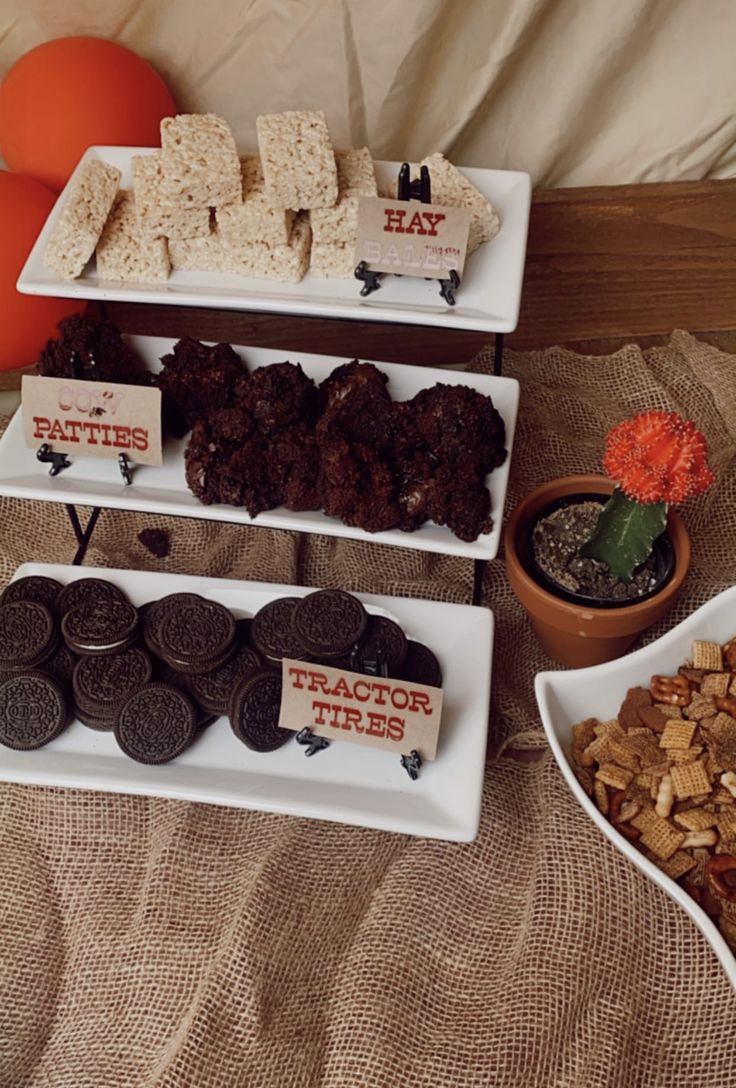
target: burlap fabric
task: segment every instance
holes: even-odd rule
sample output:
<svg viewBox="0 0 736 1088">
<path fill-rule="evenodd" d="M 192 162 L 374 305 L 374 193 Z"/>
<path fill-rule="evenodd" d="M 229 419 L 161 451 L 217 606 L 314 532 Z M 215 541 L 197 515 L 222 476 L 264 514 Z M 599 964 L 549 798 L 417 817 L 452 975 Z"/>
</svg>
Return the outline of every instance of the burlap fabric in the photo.
<svg viewBox="0 0 736 1088">
<path fill-rule="evenodd" d="M 497 615 L 492 731 L 480 834 L 471 845 L 455 845 L 333 825 L 176 802 L 17 786 L 0 786 L 2 865 L 0 968 L 0 1082 L 4 1088 L 231 1088 L 379 1088 L 470 1088 L 474 1086 L 719 1086 L 736 1084 L 732 1048 L 736 1001 L 714 956 L 689 920 L 607 843 L 577 807 L 544 745 L 531 688 L 534 672 L 548 666 L 506 584 L 502 561 L 489 565 L 483 595 Z M 734 359 L 677 332 L 668 347 L 644 352 L 632 346 L 608 358 L 583 358 L 558 350 L 507 357 L 507 372 L 520 378 L 523 389 L 509 504 L 544 478 L 598 466 L 603 433 L 612 422 L 647 406 L 674 408 L 697 420 L 709 438 L 718 487 L 683 511 L 694 538 L 694 558 L 684 597 L 667 626 L 732 582 L 736 573 L 736 370 Z M 88 560 L 95 565 L 139 567 L 467 600 L 472 585 L 469 563 L 408 551 L 199 522 L 104 512 Z M 62 508 L 1 501 L 2 581 L 23 559 L 69 561 L 73 549 Z M 165 561 L 155 560 L 135 539 L 143 524 L 163 525 L 171 531 L 172 551 Z"/>
</svg>

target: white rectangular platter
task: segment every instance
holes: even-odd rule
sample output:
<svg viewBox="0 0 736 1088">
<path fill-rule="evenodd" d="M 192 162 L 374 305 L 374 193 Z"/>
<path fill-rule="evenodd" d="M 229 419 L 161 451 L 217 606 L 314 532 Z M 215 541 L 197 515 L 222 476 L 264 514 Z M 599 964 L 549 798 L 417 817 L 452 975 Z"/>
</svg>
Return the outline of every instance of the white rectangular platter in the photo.
<svg viewBox="0 0 736 1088">
<path fill-rule="evenodd" d="M 495 239 L 482 245 L 468 258 L 455 306 L 450 308 L 438 294 L 438 282 L 409 277 L 384 276 L 380 290 L 361 299 L 359 280 L 325 279 L 309 273 L 297 285 L 209 272 L 173 272 L 165 284 L 141 285 L 100 280 L 93 259 L 78 279 L 69 283 L 45 267 L 42 257 L 49 237 L 77 171 L 86 158 L 100 158 L 122 170 L 121 187 L 131 188 L 131 158 L 137 154 L 151 154 L 155 148 L 97 146 L 89 148 L 57 201 L 31 251 L 16 285 L 21 293 L 203 307 L 414 324 L 490 332 L 511 332 L 516 328 L 519 312 L 531 197 L 530 175 L 522 172 L 462 168 L 465 176 L 490 200 L 498 212 L 502 225 Z M 400 163 L 377 162 L 375 166 L 379 190 L 395 184 Z"/>
<path fill-rule="evenodd" d="M 187 440 L 165 440 L 163 466 L 135 466 L 131 485 L 125 486 L 115 461 L 70 457 L 73 465 L 52 479 L 46 466 L 38 462 L 34 450 L 25 447 L 20 409 L 16 412 L 0 442 L 0 494 L 13 497 L 199 518 L 352 538 L 471 558 L 490 559 L 496 556 L 499 545 L 519 397 L 519 384 L 515 379 L 404 365 L 377 363 L 389 376 L 389 388 L 395 400 L 405 400 L 437 382 L 468 385 L 484 394 L 490 395 L 505 424 L 508 455 L 504 464 L 488 476 L 494 524 L 491 532 L 470 543 L 462 541 L 447 528 L 428 522 L 412 534 L 394 530 L 373 534 L 346 525 L 320 511 L 293 512 L 280 507 L 251 518 L 244 509 L 232 506 L 201 504 L 189 490 L 185 479 L 184 452 Z M 288 353 L 269 349 L 235 348 L 251 369 L 290 358 L 318 383 L 346 360 L 328 356 Z M 174 339 L 132 336 L 126 338 L 154 371 L 160 369 L 160 358 L 173 349 Z"/>
<path fill-rule="evenodd" d="M 432 838 L 471 842 L 478 830 L 488 724 L 494 615 L 486 608 L 358 594 L 369 611 L 380 611 L 398 620 L 409 638 L 424 642 L 436 653 L 444 674 L 444 700 L 437 761 L 425 763 L 417 780 L 413 782 L 391 753 L 338 742 L 310 759 L 295 741 L 270 754 L 253 753 L 235 737 L 225 717 L 213 722 L 181 757 L 160 767 L 138 764 L 121 753 L 112 734 L 96 732 L 75 721 L 59 738 L 35 752 L 18 752 L 0 746 L 0 780 L 172 798 L 321 819 Z M 251 615 L 278 595 L 302 596 L 313 590 L 300 587 L 123 570 L 95 570 L 31 563 L 19 567 L 13 578 L 41 574 L 65 583 L 95 573 L 118 585 L 136 606 L 173 592 L 195 592 L 226 605 L 237 618 Z"/>
</svg>

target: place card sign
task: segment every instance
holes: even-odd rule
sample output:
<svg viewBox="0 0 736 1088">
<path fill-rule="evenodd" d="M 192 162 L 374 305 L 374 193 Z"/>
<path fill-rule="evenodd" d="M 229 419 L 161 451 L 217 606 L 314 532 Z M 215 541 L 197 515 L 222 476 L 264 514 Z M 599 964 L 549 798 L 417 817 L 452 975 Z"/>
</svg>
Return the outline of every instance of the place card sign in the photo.
<svg viewBox="0 0 736 1088">
<path fill-rule="evenodd" d="M 416 683 L 351 672 L 332 667 L 285 659 L 282 663 L 282 694 L 279 727 L 298 731 L 306 727 L 318 736 L 391 751 L 399 757 L 416 749 L 423 760 L 433 760 L 436 754 L 442 706 L 442 689 Z"/>
<path fill-rule="evenodd" d="M 35 449 L 46 443 L 55 452 L 75 453 L 87 457 L 116 458 L 124 452 L 132 462 L 151 465 L 162 465 L 161 408 L 161 392 L 152 387 L 31 375 L 23 375 L 21 397 L 25 443 Z"/>
<path fill-rule="evenodd" d="M 370 270 L 426 278 L 447 279 L 453 270 L 462 276 L 467 246 L 471 214 L 467 210 L 417 202 L 361 197 L 358 202 L 358 222 L 355 252 L 355 264 L 365 261 Z"/>
</svg>

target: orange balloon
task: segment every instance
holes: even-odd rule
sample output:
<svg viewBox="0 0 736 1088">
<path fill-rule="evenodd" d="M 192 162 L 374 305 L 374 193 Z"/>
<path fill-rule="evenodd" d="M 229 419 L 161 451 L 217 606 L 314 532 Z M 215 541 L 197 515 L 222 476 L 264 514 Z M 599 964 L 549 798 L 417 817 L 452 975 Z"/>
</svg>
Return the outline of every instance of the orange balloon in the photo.
<svg viewBox="0 0 736 1088">
<path fill-rule="evenodd" d="M 160 120 L 176 113 L 175 102 L 165 83 L 150 64 L 125 47 L 100 38 L 72 37 L 46 42 L 23 55 L 8 72 L 0 88 L 0 149 L 10 169 L 32 176 L 57 191 L 62 189 L 85 150 L 94 144 L 158 146 Z"/>
<path fill-rule="evenodd" d="M 47 340 L 55 334 L 58 322 L 66 316 L 83 311 L 87 304 L 81 300 L 40 297 L 21 294 L 16 290 L 15 284 L 29 252 L 57 198 L 53 193 L 34 179 L 0 170 L 0 303 L 0 371 L 34 364 Z"/>
</svg>

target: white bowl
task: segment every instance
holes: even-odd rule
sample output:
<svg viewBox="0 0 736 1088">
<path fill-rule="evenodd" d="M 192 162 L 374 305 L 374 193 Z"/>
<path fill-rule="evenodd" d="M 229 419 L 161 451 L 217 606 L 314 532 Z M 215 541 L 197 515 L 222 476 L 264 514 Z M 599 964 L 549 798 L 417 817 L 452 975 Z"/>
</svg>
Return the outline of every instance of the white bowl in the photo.
<svg viewBox="0 0 736 1088">
<path fill-rule="evenodd" d="M 616 716 L 628 688 L 638 685 L 648 685 L 653 674 L 672 675 L 691 654 L 692 640 L 703 639 L 724 643 L 736 634 L 736 587 L 732 587 L 712 599 L 671 630 L 652 643 L 633 653 L 615 661 L 583 669 L 538 673 L 535 682 L 535 692 L 548 742 L 571 790 L 592 821 L 621 852 L 687 912 L 710 944 L 721 963 L 732 986 L 736 991 L 736 959 L 715 924 L 684 889 L 654 865 L 614 828 L 600 812 L 576 779 L 571 762 L 572 726 L 591 715 L 603 720 Z"/>
</svg>

